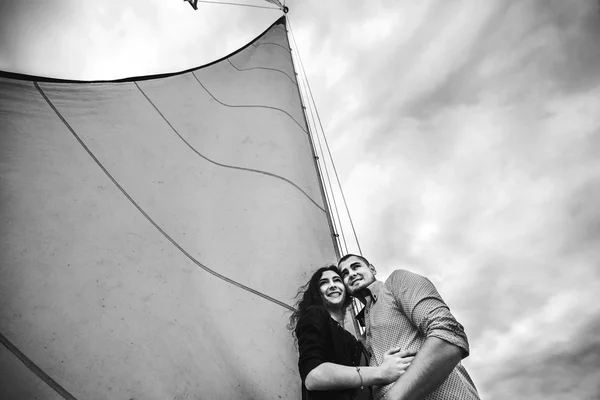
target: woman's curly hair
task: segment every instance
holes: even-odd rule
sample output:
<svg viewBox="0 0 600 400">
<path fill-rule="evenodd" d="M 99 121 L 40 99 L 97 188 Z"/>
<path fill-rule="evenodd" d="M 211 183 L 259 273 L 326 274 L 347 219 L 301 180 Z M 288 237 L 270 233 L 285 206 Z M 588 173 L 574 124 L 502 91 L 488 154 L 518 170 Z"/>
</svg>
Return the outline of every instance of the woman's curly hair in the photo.
<svg viewBox="0 0 600 400">
<path fill-rule="evenodd" d="M 320 268 L 315 272 L 307 283 L 299 288 L 298 292 L 295 298 L 298 299 L 295 305 L 295 310 L 290 317 L 287 327 L 292 333 L 295 339 L 297 339 L 295 335 L 295 328 L 298 321 L 310 306 L 319 305 L 323 306 L 323 301 L 321 295 L 319 282 L 322 276 L 325 271 L 332 271 L 339 275 L 341 275 L 336 265 L 328 265 L 328 266 Z M 351 299 L 346 290 L 346 297 L 343 306 L 344 308 L 351 304 Z"/>
</svg>

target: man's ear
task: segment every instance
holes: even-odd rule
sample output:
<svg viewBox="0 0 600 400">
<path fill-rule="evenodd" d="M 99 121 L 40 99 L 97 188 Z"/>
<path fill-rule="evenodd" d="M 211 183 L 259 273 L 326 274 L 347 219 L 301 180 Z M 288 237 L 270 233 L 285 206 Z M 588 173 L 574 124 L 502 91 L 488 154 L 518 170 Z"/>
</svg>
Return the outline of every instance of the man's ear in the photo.
<svg viewBox="0 0 600 400">
<path fill-rule="evenodd" d="M 370 264 L 369 267 L 372 271 L 375 276 L 377 274 L 376 267 L 375 269 L 374 265 Z"/>
</svg>

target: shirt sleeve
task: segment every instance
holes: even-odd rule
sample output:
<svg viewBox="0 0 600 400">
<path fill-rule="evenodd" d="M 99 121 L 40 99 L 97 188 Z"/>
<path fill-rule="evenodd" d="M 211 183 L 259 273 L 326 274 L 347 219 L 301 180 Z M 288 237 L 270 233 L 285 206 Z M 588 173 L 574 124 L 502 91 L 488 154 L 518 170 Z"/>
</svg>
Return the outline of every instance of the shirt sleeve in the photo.
<svg viewBox="0 0 600 400">
<path fill-rule="evenodd" d="M 307 375 L 315 368 L 326 361 L 326 342 L 327 318 L 329 318 L 327 311 L 319 307 L 311 307 L 306 312 L 298 321 L 296 329 L 296 335 L 298 340 L 299 354 L 299 360 L 298 365 L 301 378 L 304 384 Z"/>
<path fill-rule="evenodd" d="M 426 277 L 404 270 L 397 270 L 392 273 L 386 282 L 387 287 L 393 295 L 399 308 L 412 322 L 425 337 L 436 337 L 457 346 L 463 350 L 463 359 L 469 355 L 469 347 L 468 340 L 463 327 L 454 317 L 432 283 Z"/>
</svg>

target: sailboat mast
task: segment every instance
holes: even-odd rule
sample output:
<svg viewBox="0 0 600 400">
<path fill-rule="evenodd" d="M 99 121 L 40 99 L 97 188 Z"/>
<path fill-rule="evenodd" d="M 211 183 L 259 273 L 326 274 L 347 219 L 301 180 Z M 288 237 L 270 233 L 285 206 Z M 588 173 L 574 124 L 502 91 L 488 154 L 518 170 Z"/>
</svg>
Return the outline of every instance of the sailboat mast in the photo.
<svg viewBox="0 0 600 400">
<path fill-rule="evenodd" d="M 300 91 L 299 82 L 298 84 L 299 75 L 297 72 L 295 60 L 292 54 L 294 50 L 291 45 L 289 37 L 289 31 L 287 25 L 287 14 L 285 17 L 286 36 L 291 53 L 290 54 L 294 71 L 296 78 L 296 86 L 298 91 L 298 95 L 302 106 L 303 117 L 309 133 L 308 136 L 316 172 L 323 201 L 324 207 L 325 209 L 333 243 L 335 253 L 338 260 L 341 256 L 341 253 L 338 241 L 338 234 L 335 230 L 333 222 L 333 218 L 326 196 L 324 183 L 318 161 L 318 157 L 316 153 L 313 137 L 313 132 L 308 122 L 307 114 L 307 109 Z"/>
</svg>

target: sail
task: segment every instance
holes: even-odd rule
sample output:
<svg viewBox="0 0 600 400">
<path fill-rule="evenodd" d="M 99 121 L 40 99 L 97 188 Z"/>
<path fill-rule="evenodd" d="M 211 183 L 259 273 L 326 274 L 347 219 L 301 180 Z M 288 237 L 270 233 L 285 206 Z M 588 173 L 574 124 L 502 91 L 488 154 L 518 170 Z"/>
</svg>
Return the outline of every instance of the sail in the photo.
<svg viewBox="0 0 600 400">
<path fill-rule="evenodd" d="M 311 271 L 335 259 L 336 252 L 310 137 L 305 121 L 283 17 L 247 46 L 210 65 L 178 73 L 108 82 L 82 82 L 57 80 L 3 73 L 0 77 L 0 340 L 1 399 L 300 399 L 296 349 L 286 325 L 297 288 L 309 278 Z"/>
</svg>

